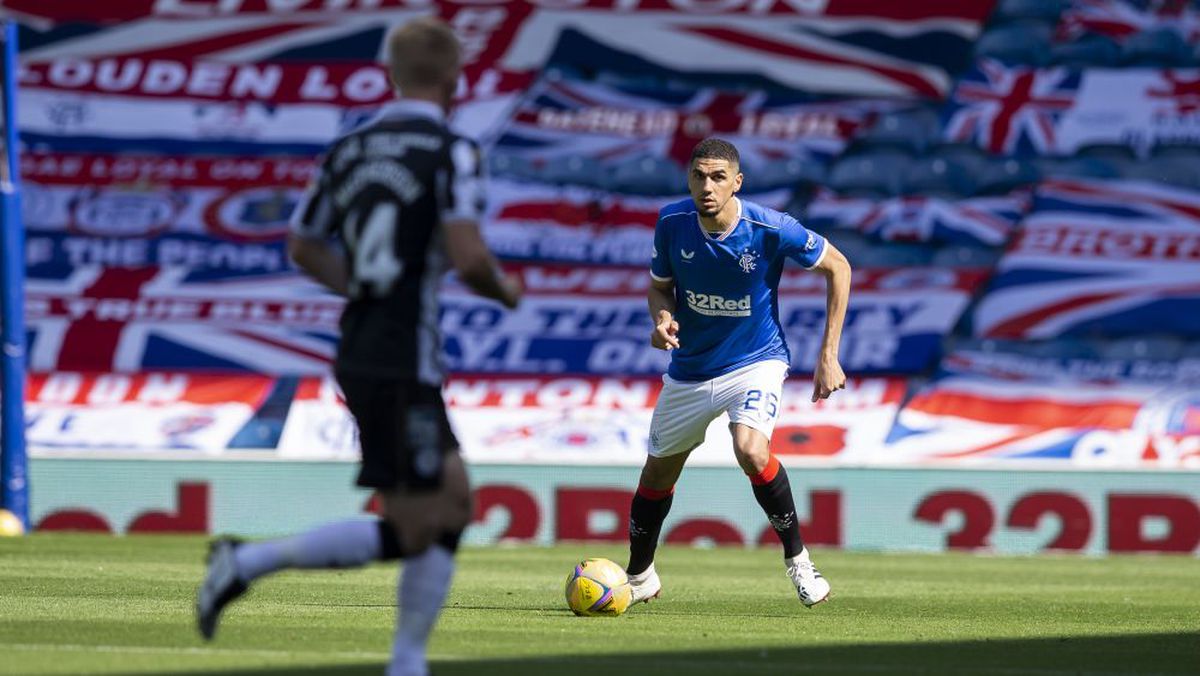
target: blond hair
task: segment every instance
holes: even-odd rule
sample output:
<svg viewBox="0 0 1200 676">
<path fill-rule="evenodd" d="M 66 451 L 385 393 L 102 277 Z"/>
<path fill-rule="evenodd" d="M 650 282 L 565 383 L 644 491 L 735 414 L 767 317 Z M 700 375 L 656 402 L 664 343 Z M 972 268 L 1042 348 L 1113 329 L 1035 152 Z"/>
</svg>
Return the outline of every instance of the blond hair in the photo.
<svg viewBox="0 0 1200 676">
<path fill-rule="evenodd" d="M 443 21 L 433 17 L 422 17 L 393 28 L 387 38 L 388 67 L 394 84 L 402 90 L 407 87 L 416 88 L 438 87 L 456 83 L 461 69 L 461 46 L 451 27 Z"/>
</svg>

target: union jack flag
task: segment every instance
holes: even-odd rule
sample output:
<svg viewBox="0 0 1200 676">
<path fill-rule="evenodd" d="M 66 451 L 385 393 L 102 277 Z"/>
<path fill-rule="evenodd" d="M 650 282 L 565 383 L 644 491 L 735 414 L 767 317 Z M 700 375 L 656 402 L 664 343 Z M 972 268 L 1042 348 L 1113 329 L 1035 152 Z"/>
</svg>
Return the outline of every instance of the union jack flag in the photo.
<svg viewBox="0 0 1200 676">
<path fill-rule="evenodd" d="M 977 244 L 999 246 L 1005 243 L 1028 207 L 1030 197 L 1025 190 L 1002 196 L 968 198 L 957 200 L 919 196 L 896 197 L 880 200 L 840 197 L 829 191 L 822 191 L 808 207 L 804 223 L 819 230 L 830 226 L 855 229 L 865 234 L 889 241 L 908 241 Z"/>
<path fill-rule="evenodd" d="M 1178 443 L 1200 434 L 1196 390 L 1188 387 L 1165 387 L 1160 384 L 1126 383 L 1095 383 L 1030 380 L 1015 381 L 977 376 L 944 376 L 917 391 L 900 412 L 879 460 L 895 462 L 949 462 L 965 464 L 999 461 L 1069 461 L 1082 464 L 1134 466 L 1149 463 L 1172 466 L 1182 462 L 1192 443 Z"/>
<path fill-rule="evenodd" d="M 974 329 L 980 337 L 1027 339 L 1098 335 L 1127 336 L 1158 332 L 1195 337 L 1200 335 L 1200 313 L 1195 312 L 1200 302 L 1200 231 L 1192 225 L 1162 225 L 1146 221 L 1131 229 L 1129 223 L 1093 223 L 1043 216 L 1026 222 L 1016 243 L 1001 261 L 985 296 L 979 301 L 974 316 Z"/>
<path fill-rule="evenodd" d="M 552 58 L 586 68 L 637 75 L 668 74 L 675 79 L 695 75 L 701 81 L 717 75 L 811 91 L 853 95 L 941 98 L 950 86 L 952 73 L 962 68 L 993 0 L 973 0 L 950 3 L 774 2 L 733 3 L 613 2 L 609 0 L 560 3 L 514 1 L 484 3 L 446 0 L 350 3 L 294 2 L 274 4 L 252 3 L 175 3 L 180 14 L 170 17 L 169 3 L 95 3 L 11 0 L 1 3 L 42 24 L 48 21 L 69 22 L 43 30 L 28 30 L 20 39 L 30 61 L 70 56 L 124 55 L 177 59 L 202 58 L 241 63 L 278 60 L 327 62 L 331 59 L 376 60 L 387 27 L 433 11 L 458 31 L 466 48 L 466 74 L 471 82 L 482 81 L 486 72 L 537 72 Z M 111 20 L 99 28 L 78 21 Z"/>
<path fill-rule="evenodd" d="M 152 266 L 126 268 L 93 266 L 32 267 L 26 288 L 30 344 L 30 368 L 36 371 L 123 371 L 189 369 L 286 374 L 324 373 L 333 357 L 341 302 L 322 292 L 316 285 L 293 273 L 244 275 L 192 271 L 184 267 Z"/>
<path fill-rule="evenodd" d="M 1160 223 L 1177 223 L 1200 227 L 1200 192 L 1151 182 L 1119 180 L 1099 180 L 1066 179 L 1042 181 L 1034 193 L 1033 209 L 1038 218 L 1082 217 L 1091 222 L 1136 220 Z"/>
<path fill-rule="evenodd" d="M 994 60 L 983 60 L 960 81 L 947 105 L 944 133 L 948 140 L 959 142 L 974 142 L 992 153 L 1050 155 L 1059 151 L 1056 126 L 1063 114 L 1073 106 L 1081 81 L 1081 74 L 1062 68 L 1042 69 L 1008 68 Z"/>
</svg>

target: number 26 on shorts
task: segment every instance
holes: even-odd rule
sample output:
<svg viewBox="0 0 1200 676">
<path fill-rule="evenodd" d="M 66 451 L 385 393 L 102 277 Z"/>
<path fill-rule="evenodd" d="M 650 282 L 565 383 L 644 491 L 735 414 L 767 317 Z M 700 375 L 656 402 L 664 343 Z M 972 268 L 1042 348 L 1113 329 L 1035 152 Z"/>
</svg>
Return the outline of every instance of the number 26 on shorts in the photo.
<svg viewBox="0 0 1200 676">
<path fill-rule="evenodd" d="M 747 390 L 745 402 L 744 401 L 743 410 L 764 411 L 769 418 L 776 418 L 777 412 L 778 398 L 776 394 L 769 392 L 766 393 L 764 399 L 764 392 L 757 389 Z"/>
</svg>

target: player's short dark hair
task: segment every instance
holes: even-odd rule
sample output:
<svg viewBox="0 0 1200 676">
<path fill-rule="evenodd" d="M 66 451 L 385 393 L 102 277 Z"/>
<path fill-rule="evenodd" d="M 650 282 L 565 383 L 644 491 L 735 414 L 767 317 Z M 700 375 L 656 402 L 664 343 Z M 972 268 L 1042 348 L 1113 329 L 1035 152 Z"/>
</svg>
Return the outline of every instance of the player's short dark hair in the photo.
<svg viewBox="0 0 1200 676">
<path fill-rule="evenodd" d="M 736 167 L 740 165 L 739 153 L 735 146 L 727 141 L 714 137 L 708 137 L 696 144 L 691 155 L 690 164 L 699 159 L 719 159 L 728 161 L 732 167 Z"/>
</svg>

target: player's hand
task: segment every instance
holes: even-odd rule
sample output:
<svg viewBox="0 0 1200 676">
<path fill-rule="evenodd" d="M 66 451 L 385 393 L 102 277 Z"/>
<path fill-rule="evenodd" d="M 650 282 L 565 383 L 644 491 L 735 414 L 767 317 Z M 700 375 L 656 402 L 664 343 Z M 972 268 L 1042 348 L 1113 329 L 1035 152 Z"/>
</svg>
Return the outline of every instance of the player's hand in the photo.
<svg viewBox="0 0 1200 676">
<path fill-rule="evenodd" d="M 519 276 L 509 273 L 502 275 L 500 282 L 503 294 L 501 301 L 504 306 L 509 309 L 515 309 L 519 304 L 523 295 L 524 287 L 522 280 Z"/>
<path fill-rule="evenodd" d="M 669 313 L 664 311 L 660 315 L 659 319 L 651 335 L 651 345 L 655 348 L 665 350 L 675 349 L 681 347 L 677 336 L 679 329 L 679 325 Z"/>
<path fill-rule="evenodd" d="M 846 378 L 842 368 L 835 357 L 820 357 L 814 373 L 814 389 L 811 402 L 816 402 L 821 399 L 827 399 L 834 391 L 844 389 Z"/>
</svg>

